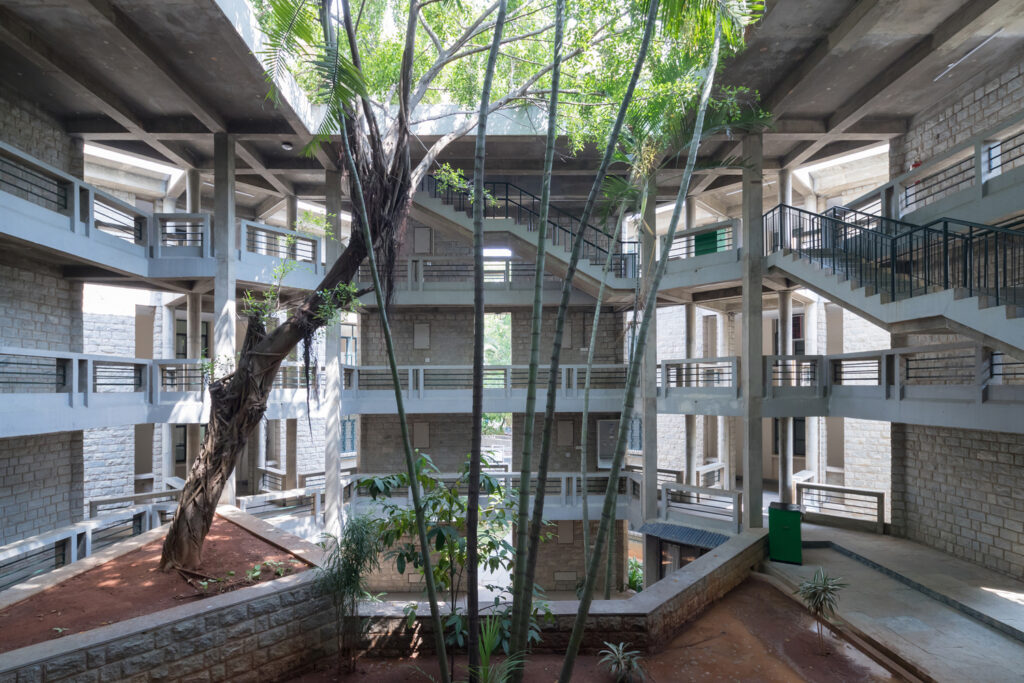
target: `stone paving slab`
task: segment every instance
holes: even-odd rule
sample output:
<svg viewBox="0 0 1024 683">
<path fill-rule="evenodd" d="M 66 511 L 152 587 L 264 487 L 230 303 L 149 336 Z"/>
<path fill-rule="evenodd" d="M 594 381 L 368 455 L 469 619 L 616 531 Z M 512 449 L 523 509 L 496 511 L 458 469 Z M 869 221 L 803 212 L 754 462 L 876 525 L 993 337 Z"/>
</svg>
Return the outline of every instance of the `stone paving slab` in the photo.
<svg viewBox="0 0 1024 683">
<path fill-rule="evenodd" d="M 849 585 L 840 593 L 839 616 L 937 681 L 971 681 L 1000 683 L 1019 679 L 1024 668 L 1024 644 L 903 583 L 859 561 L 830 548 L 805 548 L 803 566 L 769 562 L 770 568 L 794 584 L 811 577 L 819 566 L 825 567 L 829 574 L 842 577 Z"/>
<path fill-rule="evenodd" d="M 981 620 L 1001 623 L 1024 635 L 1024 583 L 1009 577 L 916 542 L 889 536 L 811 525 L 803 525 L 803 542 L 827 541 L 863 557 L 939 595 L 939 599 L 961 604 L 977 612 Z"/>
</svg>

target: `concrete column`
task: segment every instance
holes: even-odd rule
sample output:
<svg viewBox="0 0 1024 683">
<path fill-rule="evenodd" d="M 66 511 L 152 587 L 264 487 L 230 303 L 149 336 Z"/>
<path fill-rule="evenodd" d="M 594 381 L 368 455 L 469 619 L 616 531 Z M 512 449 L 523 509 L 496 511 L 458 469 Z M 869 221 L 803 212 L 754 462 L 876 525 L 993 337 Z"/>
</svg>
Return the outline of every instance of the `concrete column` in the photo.
<svg viewBox="0 0 1024 683">
<path fill-rule="evenodd" d="M 656 519 L 658 515 L 658 493 L 657 470 L 658 465 L 657 418 L 657 319 L 655 310 L 648 332 L 648 344 L 643 360 L 640 389 L 641 393 L 641 412 L 643 423 L 643 479 L 642 502 L 644 519 Z M 656 206 L 655 187 L 649 187 L 644 220 L 649 229 L 641 229 L 640 234 L 643 278 L 649 281 L 655 268 L 658 240 L 654 231 L 656 224 Z M 648 536 L 645 540 L 645 584 L 650 585 L 658 580 L 660 557 L 657 553 L 658 541 Z M 623 419 L 629 418 L 624 414 Z"/>
<path fill-rule="evenodd" d="M 298 420 L 294 418 L 286 420 L 286 435 L 285 470 L 285 474 L 283 488 L 286 490 L 297 488 L 298 484 L 297 459 L 297 442 Z"/>
<path fill-rule="evenodd" d="M 793 196 L 792 173 L 791 169 L 781 169 L 778 174 L 778 203 L 792 206 L 793 202 Z"/>
<path fill-rule="evenodd" d="M 688 485 L 697 486 L 697 474 L 696 415 L 685 413 L 684 420 L 685 439 L 684 444 L 685 468 L 685 481 Z M 696 351 L 696 305 L 691 302 L 684 304 L 684 323 L 685 329 L 684 354 L 686 358 L 694 358 Z M 695 378 L 687 373 L 686 385 L 690 385 Z"/>
<path fill-rule="evenodd" d="M 820 437 L 819 426 L 821 418 L 817 417 L 807 417 L 805 421 L 806 427 L 805 441 L 806 445 L 805 458 L 806 467 L 815 473 L 816 480 L 820 482 L 824 481 L 824 467 L 819 464 L 820 453 L 819 442 Z M 809 355 L 816 355 L 820 353 L 818 339 L 818 320 L 819 310 L 822 305 L 819 300 L 804 306 L 804 324 L 805 352 Z"/>
<path fill-rule="evenodd" d="M 763 383 L 762 292 L 764 239 L 763 234 L 763 143 L 761 134 L 745 135 L 742 142 L 742 155 L 747 163 L 742 172 L 742 248 L 741 255 L 742 277 L 742 323 L 740 372 L 743 418 L 743 487 L 744 525 L 748 528 L 763 528 L 763 459 L 762 404 Z"/>
<path fill-rule="evenodd" d="M 818 199 L 817 195 L 812 194 L 805 196 L 804 201 L 804 210 L 814 213 L 818 213 Z"/>
<path fill-rule="evenodd" d="M 197 293 L 189 293 L 186 297 L 186 356 L 190 359 L 198 359 L 203 355 L 201 331 L 201 313 L 202 295 Z M 201 428 L 199 424 L 187 424 L 186 429 L 186 475 L 191 470 L 193 462 L 198 455 L 201 445 Z"/>
<path fill-rule="evenodd" d="M 286 228 L 290 230 L 294 230 L 298 217 L 298 201 L 296 196 L 292 195 L 286 197 L 285 205 L 286 209 Z"/>
<path fill-rule="evenodd" d="M 780 501 L 786 503 L 793 503 L 793 417 L 781 417 L 779 423 L 779 469 L 778 476 Z M 792 332 L 792 292 L 787 290 L 778 292 L 779 314 L 779 321 L 778 325 L 779 337 L 778 341 L 780 353 L 786 355 L 791 355 L 793 351 Z M 792 384 L 794 380 L 793 373 L 797 370 L 794 364 L 786 363 L 784 367 L 784 384 Z"/>
<path fill-rule="evenodd" d="M 191 168 L 186 171 L 185 183 L 186 193 L 186 213 L 197 213 L 201 211 L 201 178 L 198 169 Z"/>
<path fill-rule="evenodd" d="M 342 408 L 341 401 L 341 326 L 340 322 L 325 328 L 326 389 L 325 402 L 327 409 L 325 444 L 325 533 L 340 535 L 343 517 L 341 513 L 342 497 L 340 474 L 340 456 L 342 444 L 341 425 Z M 342 189 L 342 180 L 340 172 L 326 171 L 326 207 L 327 218 L 334 238 L 328 238 L 324 240 L 325 260 L 328 268 L 340 255 L 342 246 L 338 239 L 341 233 Z"/>
<path fill-rule="evenodd" d="M 728 417 L 723 416 L 717 416 L 717 451 L 718 461 L 725 463 L 725 471 L 722 476 L 724 480 L 723 487 L 729 489 L 735 489 L 734 466 L 732 461 L 731 442 Z M 727 314 L 719 312 L 716 316 L 717 333 L 716 331 L 717 347 L 714 352 L 717 357 L 725 357 L 730 355 L 729 344 L 731 331 L 726 324 Z"/>
<path fill-rule="evenodd" d="M 235 218 L 235 139 L 226 133 L 215 133 L 214 138 L 214 218 L 213 243 L 216 262 L 216 270 L 214 282 L 214 325 L 211 357 L 217 365 L 219 374 L 230 372 L 234 367 L 237 343 L 236 296 L 235 263 L 236 259 Z M 234 504 L 235 496 L 235 476 L 233 471 L 225 487 L 221 502 Z"/>
<path fill-rule="evenodd" d="M 163 197 L 161 203 L 161 211 L 164 213 L 176 213 L 176 199 L 172 197 Z"/>
</svg>

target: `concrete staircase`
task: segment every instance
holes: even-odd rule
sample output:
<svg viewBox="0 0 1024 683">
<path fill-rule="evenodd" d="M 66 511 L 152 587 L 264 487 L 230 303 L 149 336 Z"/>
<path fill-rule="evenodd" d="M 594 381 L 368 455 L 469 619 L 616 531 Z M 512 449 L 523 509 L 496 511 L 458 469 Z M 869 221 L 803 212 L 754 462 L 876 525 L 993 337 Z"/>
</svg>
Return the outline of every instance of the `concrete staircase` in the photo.
<svg viewBox="0 0 1024 683">
<path fill-rule="evenodd" d="M 410 214 L 416 220 L 430 224 L 443 233 L 471 241 L 473 234 L 472 216 L 426 191 L 420 191 L 415 195 Z M 500 236 L 515 253 L 526 258 L 536 258 L 538 232 L 512 218 L 485 218 L 484 229 L 486 234 Z M 567 232 L 549 228 L 547 242 L 545 265 L 548 272 L 558 277 L 564 277 L 567 271 L 572 247 L 571 238 Z M 603 276 L 604 259 L 603 252 L 599 258 L 579 258 L 574 286 L 592 296 L 596 296 Z M 611 303 L 626 303 L 632 301 L 636 282 L 635 277 L 623 277 L 613 274 L 606 281 L 605 300 Z M 629 272 L 630 266 L 623 270 Z"/>
<path fill-rule="evenodd" d="M 988 293 L 970 295 L 967 289 L 932 287 L 928 292 L 894 300 L 887 292 L 877 292 L 873 286 L 859 284 L 844 273 L 841 265 L 824 267 L 790 250 L 780 250 L 766 256 L 766 268 L 776 270 L 823 296 L 840 304 L 892 332 L 921 329 L 928 324 L 944 327 L 1016 357 L 1024 357 L 1024 307 L 1016 305 L 995 305 L 995 297 Z M 886 278 L 892 276 L 888 271 L 883 271 Z"/>
</svg>

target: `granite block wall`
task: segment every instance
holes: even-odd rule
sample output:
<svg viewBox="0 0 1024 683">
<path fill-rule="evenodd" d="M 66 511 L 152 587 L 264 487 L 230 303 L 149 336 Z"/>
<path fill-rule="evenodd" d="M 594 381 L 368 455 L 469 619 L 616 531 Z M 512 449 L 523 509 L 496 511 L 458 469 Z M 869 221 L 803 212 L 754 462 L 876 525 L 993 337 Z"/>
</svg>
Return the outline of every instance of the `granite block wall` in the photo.
<svg viewBox="0 0 1024 683">
<path fill-rule="evenodd" d="M 83 518 L 83 454 L 82 431 L 0 439 L 0 546 L 55 528 L 79 521 Z"/>
<path fill-rule="evenodd" d="M 894 533 L 1019 579 L 1024 578 L 1024 435 L 984 431 L 900 424 L 893 424 L 892 476 L 893 486 L 892 523 Z"/>
<path fill-rule="evenodd" d="M 1020 54 L 1010 56 L 995 69 L 970 80 L 947 97 L 921 112 L 912 119 L 907 133 L 892 140 L 890 144 L 890 175 L 895 177 L 911 171 L 914 162 L 923 162 L 956 146 L 1018 113 L 1024 105 L 1024 71 Z"/>
</svg>

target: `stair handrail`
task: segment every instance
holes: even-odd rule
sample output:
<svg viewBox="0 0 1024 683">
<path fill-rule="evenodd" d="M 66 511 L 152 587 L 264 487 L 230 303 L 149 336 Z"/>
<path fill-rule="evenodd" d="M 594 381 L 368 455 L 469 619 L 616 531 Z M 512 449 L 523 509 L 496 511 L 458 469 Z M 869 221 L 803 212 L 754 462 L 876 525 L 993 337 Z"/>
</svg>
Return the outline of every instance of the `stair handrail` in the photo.
<svg viewBox="0 0 1024 683">
<path fill-rule="evenodd" d="M 621 259 L 616 272 L 620 277 L 630 277 L 636 273 L 636 261 L 639 250 L 638 242 L 619 239 L 613 240 L 611 235 L 590 223 L 583 224 L 578 217 L 553 205 L 549 205 L 548 223 L 550 227 L 571 237 L 575 236 L 578 226 L 582 226 L 583 230 L 591 230 L 607 241 L 614 253 Z M 485 186 L 494 198 L 521 209 L 532 217 L 539 218 L 539 211 L 523 202 L 523 196 L 535 203 L 541 200 L 536 195 L 508 181 L 486 181 Z M 427 175 L 423 181 L 422 189 L 435 197 L 440 198 L 441 183 L 433 176 Z M 584 236 L 584 246 L 593 250 L 600 257 L 606 257 L 610 250 Z M 469 197 L 469 190 L 448 185 L 444 188 L 446 192 L 465 198 Z M 566 217 L 572 225 L 568 228 L 552 218 L 552 214 Z M 624 267 L 627 259 L 632 261 L 632 267 Z M 635 245 L 633 252 L 626 249 L 627 245 Z M 503 194 L 498 191 L 499 185 L 504 187 Z M 516 200 L 515 193 L 519 193 L 520 199 Z"/>
<path fill-rule="evenodd" d="M 978 290 L 993 292 L 996 306 L 1006 303 L 1024 303 L 1016 290 L 1024 290 L 1024 269 L 1021 265 L 1021 256 L 1024 252 L 1024 231 L 977 223 L 965 219 L 949 218 L 936 219 L 924 225 L 916 226 L 897 234 L 890 234 L 840 219 L 826 213 L 820 214 L 796 207 L 780 204 L 764 214 L 765 254 L 773 253 L 792 241 L 792 233 L 786 216 L 795 216 L 802 226 L 805 215 L 813 222 L 828 221 L 828 227 L 843 229 L 843 237 L 822 238 L 810 250 L 822 251 L 821 260 L 824 268 L 825 252 L 831 244 L 831 266 L 866 284 L 870 281 L 895 300 L 903 290 L 910 298 L 918 288 L 927 293 L 934 285 L 946 290 L 963 286 L 971 297 Z M 814 256 L 799 245 L 796 253 L 813 261 Z M 857 262 L 852 268 L 847 260 L 852 255 Z M 858 236 L 870 236 L 871 240 L 851 239 Z M 906 282 L 906 289 L 896 287 L 901 280 Z M 847 263 L 840 263 L 840 253 Z"/>
</svg>

